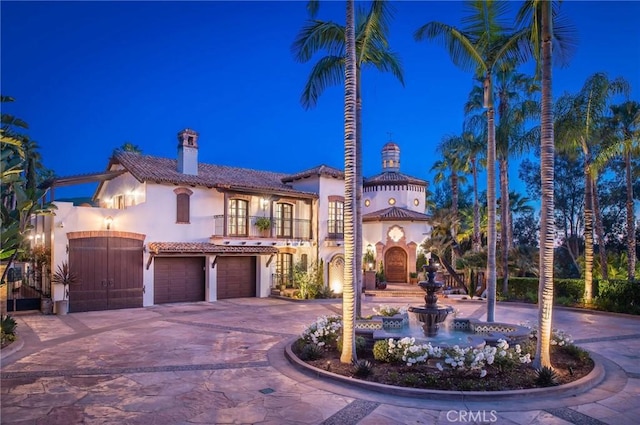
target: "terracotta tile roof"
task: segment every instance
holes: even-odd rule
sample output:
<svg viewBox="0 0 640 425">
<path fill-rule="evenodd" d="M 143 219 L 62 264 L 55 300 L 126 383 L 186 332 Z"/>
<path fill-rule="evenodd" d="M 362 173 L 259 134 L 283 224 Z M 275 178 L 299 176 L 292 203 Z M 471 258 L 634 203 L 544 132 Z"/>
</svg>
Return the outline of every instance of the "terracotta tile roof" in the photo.
<svg viewBox="0 0 640 425">
<path fill-rule="evenodd" d="M 274 254 L 278 252 L 277 248 L 270 246 L 220 245 L 209 243 L 181 242 L 152 242 L 148 244 L 149 251 L 154 254 L 165 253 L 192 253 L 215 254 L 231 254 L 235 253 L 250 254 Z"/>
<path fill-rule="evenodd" d="M 323 164 L 307 170 L 302 171 L 298 173 L 287 176 L 282 179 L 283 182 L 291 182 L 299 179 L 306 178 L 314 176 L 324 176 L 344 179 L 344 172 L 340 170 Z"/>
<path fill-rule="evenodd" d="M 394 172 L 386 171 L 371 177 L 364 180 L 364 186 L 368 186 L 372 185 L 388 183 L 395 184 L 412 184 L 426 186 L 427 182 L 423 180 L 398 172 Z"/>
<path fill-rule="evenodd" d="M 385 209 L 369 213 L 363 215 L 363 221 L 428 221 L 431 219 L 428 215 L 403 208 L 397 207 L 390 207 Z"/>
<path fill-rule="evenodd" d="M 113 163 L 119 163 L 129 171 L 136 178 L 140 181 L 151 181 L 161 183 L 167 183 L 220 188 L 238 188 L 254 190 L 264 190 L 316 197 L 315 193 L 296 190 L 282 181 L 288 174 L 225 166 L 199 163 L 198 168 L 198 175 L 190 175 L 177 172 L 177 160 L 146 155 L 142 155 L 130 152 L 119 152 L 114 155 Z"/>
</svg>

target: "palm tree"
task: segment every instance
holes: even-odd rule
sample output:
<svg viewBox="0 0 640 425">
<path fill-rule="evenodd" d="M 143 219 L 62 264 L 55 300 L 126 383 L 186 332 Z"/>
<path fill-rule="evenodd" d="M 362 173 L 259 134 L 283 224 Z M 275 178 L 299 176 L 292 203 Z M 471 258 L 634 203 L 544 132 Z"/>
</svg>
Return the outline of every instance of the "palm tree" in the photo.
<svg viewBox="0 0 640 425">
<path fill-rule="evenodd" d="M 459 136 L 448 135 L 443 137 L 436 150 L 443 156 L 443 159 L 435 162 L 430 171 L 436 171 L 434 178 L 434 183 L 439 183 L 445 180 L 449 180 L 451 192 L 451 213 L 457 222 L 459 222 L 459 189 L 460 183 L 466 181 L 464 174 L 469 171 L 469 165 L 463 156 L 463 139 Z M 456 254 L 452 250 L 451 263 L 454 269 L 456 266 Z M 457 226 L 451 229 L 455 239 L 457 231 Z"/>
<path fill-rule="evenodd" d="M 495 321 L 496 287 L 496 208 L 495 173 L 496 152 L 492 73 L 503 64 L 521 60 L 523 56 L 521 50 L 520 43 L 528 37 L 529 29 L 510 34 L 505 30 L 506 16 L 508 12 L 508 3 L 491 0 L 476 0 L 465 3 L 471 14 L 462 20 L 466 25 L 462 30 L 440 22 L 430 22 L 419 28 L 415 33 L 416 40 L 430 39 L 438 41 L 446 47 L 454 63 L 466 70 L 474 69 L 477 75 L 483 77 L 484 97 L 484 106 L 487 110 L 487 196 L 489 227 L 487 242 L 488 247 L 487 262 L 487 321 L 491 322 Z"/>
<path fill-rule="evenodd" d="M 568 57 L 571 50 L 571 27 L 560 26 L 558 3 L 546 0 L 526 0 L 518 12 L 517 21 L 522 27 L 530 29 L 530 44 L 541 79 L 541 122 L 540 126 L 541 194 L 539 269 L 538 308 L 538 331 L 535 356 L 533 366 L 537 368 L 551 367 L 550 356 L 550 349 L 554 286 L 553 277 L 555 233 L 554 212 L 554 159 L 555 153 L 552 87 L 552 50 L 555 45 L 560 51 L 559 58 Z M 564 46 L 566 52 L 563 56 L 562 51 Z"/>
<path fill-rule="evenodd" d="M 463 150 L 467 157 L 469 162 L 473 181 L 473 192 L 474 196 L 473 207 L 473 225 L 472 248 L 475 252 L 480 251 L 482 244 L 480 233 L 480 211 L 478 191 L 478 174 L 479 168 L 485 165 L 484 160 L 479 158 L 483 151 L 484 145 L 482 137 L 475 133 L 470 131 L 465 131 L 462 136 L 463 143 Z"/>
<path fill-rule="evenodd" d="M 346 39 L 345 86 L 345 204 L 344 212 L 345 216 L 345 258 L 343 298 L 343 347 L 340 359 L 341 363 L 351 363 L 356 360 L 355 339 L 355 290 L 357 289 L 356 272 L 358 272 L 354 259 L 355 253 L 354 226 L 355 196 L 357 190 L 356 171 L 357 166 L 356 155 L 357 122 L 356 111 L 357 98 L 356 94 L 357 90 L 356 75 L 357 70 L 356 63 L 354 0 L 347 0 L 346 9 Z"/>
<path fill-rule="evenodd" d="M 594 216 L 594 200 L 597 196 L 593 166 L 594 154 L 601 142 L 598 136 L 598 130 L 605 122 L 605 114 L 608 109 L 610 99 L 616 94 L 628 92 L 629 88 L 628 84 L 622 77 L 610 81 L 604 73 L 596 73 L 587 80 L 579 93 L 575 96 L 567 95 L 562 96 L 559 100 L 562 110 L 562 115 L 558 117 L 557 128 L 563 143 L 560 147 L 570 153 L 579 153 L 582 158 L 585 182 L 584 211 L 585 267 L 584 271 L 585 287 L 585 302 L 591 302 L 593 297 L 593 270 L 594 240 L 593 236 Z M 598 241 L 603 249 L 604 239 Z"/>
<path fill-rule="evenodd" d="M 319 51 L 326 50 L 328 54 L 317 62 L 312 69 L 301 97 L 301 103 L 307 109 L 314 107 L 317 103 L 319 97 L 327 87 L 344 83 L 346 53 L 345 42 L 345 27 L 335 23 L 311 19 L 300 31 L 292 47 L 292 51 L 296 60 L 303 63 L 307 62 Z M 400 61 L 396 54 L 390 50 L 387 38 L 389 27 L 388 23 L 392 16 L 392 10 L 388 2 L 383 0 L 374 0 L 368 13 L 359 11 L 356 21 L 356 127 L 362 129 L 362 102 L 361 71 L 364 66 L 372 66 L 381 71 L 390 72 L 404 85 L 404 78 Z M 355 246 L 356 270 L 362 270 L 362 180 L 362 146 L 361 131 L 356 132 L 356 177 Z M 360 298 L 362 283 L 362 274 L 357 273 L 358 282 L 356 300 L 356 315 L 360 317 Z"/>
<path fill-rule="evenodd" d="M 619 105 L 611 105 L 611 111 L 613 116 L 609 118 L 608 127 L 609 133 L 614 142 L 602 151 L 594 163 L 595 171 L 602 169 L 604 165 L 615 157 L 623 157 L 625 169 L 626 197 L 627 241 L 627 279 L 632 282 L 635 278 L 636 255 L 634 198 L 632 181 L 633 177 L 632 168 L 632 157 L 640 155 L 640 104 L 636 101 L 627 101 Z"/>
</svg>

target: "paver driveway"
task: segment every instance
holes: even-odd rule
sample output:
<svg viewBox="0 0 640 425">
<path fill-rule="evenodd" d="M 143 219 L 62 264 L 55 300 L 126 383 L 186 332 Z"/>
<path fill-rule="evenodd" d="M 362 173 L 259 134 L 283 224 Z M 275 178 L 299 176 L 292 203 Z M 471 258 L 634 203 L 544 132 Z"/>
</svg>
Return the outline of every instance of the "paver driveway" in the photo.
<svg viewBox="0 0 640 425">
<path fill-rule="evenodd" d="M 254 298 L 219 301 L 214 303 L 177 304 L 116 311 L 76 313 L 65 316 L 17 315 L 23 348 L 2 360 L 0 423 L 5 424 L 289 424 L 427 424 L 468 423 L 529 424 L 594 424 L 637 425 L 640 421 L 640 318 L 557 309 L 553 312 L 555 326 L 571 333 L 577 344 L 607 358 L 607 378 L 599 385 L 580 396 L 509 400 L 489 403 L 465 402 L 402 397 L 374 392 L 312 377 L 295 369 L 283 358 L 283 347 L 317 317 L 341 312 L 341 300 L 326 300 L 302 302 Z M 497 321 L 515 323 L 536 321 L 537 310 L 531 306 L 499 304 L 496 313 Z M 417 304 L 415 299 L 367 297 L 363 303 L 363 313 L 367 314 L 380 303 L 395 305 Z M 479 302 L 453 302 L 461 317 L 483 318 L 484 305 Z"/>
</svg>

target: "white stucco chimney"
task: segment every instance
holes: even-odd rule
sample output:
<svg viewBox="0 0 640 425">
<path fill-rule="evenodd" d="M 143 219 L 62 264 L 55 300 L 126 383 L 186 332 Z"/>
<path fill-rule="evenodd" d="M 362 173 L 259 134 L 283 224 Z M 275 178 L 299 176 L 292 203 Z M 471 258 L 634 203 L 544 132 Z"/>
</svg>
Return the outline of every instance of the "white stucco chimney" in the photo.
<svg viewBox="0 0 640 425">
<path fill-rule="evenodd" d="M 187 128 L 179 132 L 177 136 L 178 138 L 178 148 L 177 169 L 180 173 L 192 175 L 198 175 L 198 133 L 193 130 Z"/>
</svg>

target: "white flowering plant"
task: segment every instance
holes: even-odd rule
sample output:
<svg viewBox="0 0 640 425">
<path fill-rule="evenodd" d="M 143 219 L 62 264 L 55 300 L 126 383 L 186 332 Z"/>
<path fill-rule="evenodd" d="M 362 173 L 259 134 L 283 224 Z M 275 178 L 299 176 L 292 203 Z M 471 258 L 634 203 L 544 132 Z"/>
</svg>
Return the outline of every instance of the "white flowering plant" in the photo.
<svg viewBox="0 0 640 425">
<path fill-rule="evenodd" d="M 379 308 L 373 308 L 374 313 L 380 316 L 391 317 L 397 314 L 402 314 L 407 313 L 408 309 L 406 306 L 402 307 L 394 307 L 387 305 L 379 305 Z"/>
<path fill-rule="evenodd" d="M 320 317 L 306 329 L 302 332 L 301 339 L 310 344 L 313 344 L 319 347 L 324 347 L 328 345 L 335 345 L 342 328 L 342 319 L 338 316 L 323 316 Z"/>
<path fill-rule="evenodd" d="M 511 364 L 523 364 L 531 362 L 531 355 L 523 350 L 523 348 L 518 344 L 511 348 L 506 340 L 499 340 L 496 346 L 485 345 L 481 347 L 461 347 L 457 345 L 445 348 L 435 347 L 429 343 L 425 344 L 417 343 L 414 338 L 406 337 L 399 340 L 388 339 L 388 351 L 392 359 L 403 362 L 410 366 L 420 363 L 424 363 L 429 359 L 443 359 L 445 367 L 440 362 L 435 365 L 442 372 L 446 367 L 460 372 L 479 371 L 481 377 L 487 376 L 486 365 L 492 365 L 497 361 L 500 365 Z"/>
<path fill-rule="evenodd" d="M 442 354 L 442 350 L 438 347 L 433 347 L 430 343 L 424 344 L 416 344 L 415 338 L 409 337 L 405 337 L 399 340 L 395 340 L 391 338 L 388 341 L 389 353 L 394 360 L 405 362 L 409 367 L 417 363 L 423 363 L 429 358 L 439 358 Z"/>
<path fill-rule="evenodd" d="M 570 334 L 569 334 L 563 330 L 552 328 L 551 334 L 550 345 L 564 346 L 573 345 L 573 340 Z M 527 322 L 519 324 L 523 326 L 530 328 L 530 339 L 536 339 L 538 334 L 538 328 L 536 324 L 531 325 Z"/>
</svg>

